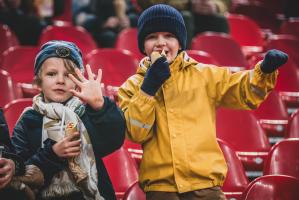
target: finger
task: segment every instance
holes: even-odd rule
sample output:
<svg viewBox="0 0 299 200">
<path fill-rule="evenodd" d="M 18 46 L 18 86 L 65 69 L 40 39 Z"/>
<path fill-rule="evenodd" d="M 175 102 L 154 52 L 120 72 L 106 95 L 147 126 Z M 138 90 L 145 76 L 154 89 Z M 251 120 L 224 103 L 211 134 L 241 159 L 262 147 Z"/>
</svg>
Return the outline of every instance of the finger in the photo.
<svg viewBox="0 0 299 200">
<path fill-rule="evenodd" d="M 81 88 L 82 86 L 82 82 L 81 82 L 71 74 L 68 74 L 69 78 L 78 86 Z"/>
<path fill-rule="evenodd" d="M 94 80 L 94 75 L 89 64 L 86 65 L 86 70 L 88 75 L 88 79 L 90 80 Z"/>
<path fill-rule="evenodd" d="M 75 68 L 75 72 L 82 83 L 83 82 L 87 80 L 85 78 L 79 69 L 77 68 Z"/>
<path fill-rule="evenodd" d="M 72 158 L 80 155 L 80 152 L 76 153 L 70 153 L 63 156 L 65 158 Z"/>
<path fill-rule="evenodd" d="M 73 89 L 68 90 L 73 93 L 74 96 L 78 97 L 82 100 L 83 99 L 83 95 L 79 92 Z"/>
<path fill-rule="evenodd" d="M 80 147 L 81 142 L 80 138 L 79 140 L 72 141 L 68 143 L 67 147 L 70 148 L 76 147 Z"/>
<path fill-rule="evenodd" d="M 100 83 L 101 83 L 102 77 L 102 69 L 99 68 L 98 71 L 97 79 L 96 80 Z"/>
<path fill-rule="evenodd" d="M 78 147 L 70 147 L 72 148 L 68 148 L 66 151 L 66 155 L 77 153 L 80 153 L 80 149 L 82 148 Z"/>
</svg>

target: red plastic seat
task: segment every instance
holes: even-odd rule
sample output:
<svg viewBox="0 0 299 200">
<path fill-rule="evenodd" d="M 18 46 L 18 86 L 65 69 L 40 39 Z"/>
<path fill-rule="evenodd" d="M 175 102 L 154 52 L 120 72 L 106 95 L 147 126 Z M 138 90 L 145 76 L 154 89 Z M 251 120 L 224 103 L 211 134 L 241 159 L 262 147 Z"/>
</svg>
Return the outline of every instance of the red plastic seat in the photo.
<svg viewBox="0 0 299 200">
<path fill-rule="evenodd" d="M 274 35 L 269 38 L 266 48 L 269 49 L 274 49 L 272 48 L 278 49 L 285 52 L 289 55 L 289 57 L 293 59 L 299 70 L 299 36 L 297 39 L 295 36 L 291 35 Z"/>
<path fill-rule="evenodd" d="M 138 35 L 137 28 L 128 28 L 123 30 L 118 34 L 118 36 L 115 44 L 115 48 L 120 49 L 124 49 L 128 50 L 133 53 L 134 56 L 139 60 L 146 56 L 140 52 L 138 46 L 137 33 Z"/>
<path fill-rule="evenodd" d="M 256 23 L 256 22 L 249 18 L 243 15 L 229 14 L 226 17 L 228 21 L 230 29 L 230 34 L 234 40 L 235 40 L 239 43 L 242 48 L 243 52 L 247 55 L 251 53 L 262 52 L 264 48 L 264 41 L 262 33 L 259 26 Z"/>
<path fill-rule="evenodd" d="M 203 51 L 197 50 L 188 50 L 186 51 L 189 56 L 197 61 L 201 63 L 217 65 L 219 65 L 219 63 L 208 53 Z"/>
<path fill-rule="evenodd" d="M 17 121 L 24 110 L 24 108 L 33 106 L 32 105 L 32 99 L 30 98 L 24 98 L 20 99 L 14 100 L 5 106 L 3 110 L 4 110 L 4 113 L 6 120 L 7 121 L 10 134 L 12 134 L 13 130 L 14 127 Z"/>
<path fill-rule="evenodd" d="M 299 179 L 294 178 L 294 177 L 282 175 L 270 175 L 268 176 L 263 176 L 258 178 L 252 182 L 250 184 L 244 193 L 242 197 L 243 200 L 298 200 L 299 198 L 299 190 L 298 192 L 299 184 Z"/>
<path fill-rule="evenodd" d="M 106 85 L 119 86 L 123 83 L 132 75 L 136 73 L 136 69 L 139 62 L 132 56 L 132 53 L 126 50 L 114 49 L 106 49 L 98 49 L 93 51 L 86 56 L 86 63 L 90 65 L 93 73 L 97 74 L 98 69 L 101 68 L 103 72 L 102 82 Z"/>
<path fill-rule="evenodd" d="M 290 34 L 296 36 L 299 40 L 299 19 L 297 18 L 292 18 L 288 19 L 289 20 L 283 22 L 280 29 L 280 33 L 286 34 Z"/>
<path fill-rule="evenodd" d="M 219 139 L 217 139 L 219 145 L 224 155 L 226 162 L 228 166 L 228 170 L 226 178 L 224 184 L 222 188 L 227 199 L 240 199 L 242 193 L 246 188 L 249 182 L 247 178 L 245 173 L 244 168 L 241 162 L 238 158 L 235 152 L 229 144 L 223 140 Z"/>
<path fill-rule="evenodd" d="M 66 26 L 49 26 L 45 28 L 41 35 L 39 43 L 39 45 L 42 45 L 48 41 L 53 40 L 62 40 L 69 41 L 74 43 L 81 49 L 83 56 L 87 55 L 88 53 L 97 48 L 97 45 L 90 34 L 82 27 L 69 25 L 64 25 Z"/>
<path fill-rule="evenodd" d="M 21 90 L 18 85 L 19 84 L 14 83 L 10 75 L 7 71 L 0 69 L 0 82 L 1 88 L 0 103 L 0 107 L 3 107 L 11 101 L 21 97 L 22 96 L 21 91 Z"/>
<path fill-rule="evenodd" d="M 138 174 L 136 166 L 134 162 L 126 150 L 122 147 L 120 149 L 105 157 L 103 159 L 104 162 L 109 175 L 116 194 L 117 199 L 119 200 L 123 199 L 124 196 L 126 191 L 134 185 L 138 180 Z"/>
<path fill-rule="evenodd" d="M 137 165 L 138 168 L 140 165 L 140 163 L 142 159 L 143 151 L 141 145 L 137 143 L 135 143 L 127 139 L 126 139 L 123 146 L 129 153 L 131 157 L 132 158 L 133 158 Z"/>
<path fill-rule="evenodd" d="M 0 36 L 1 40 L 0 45 L 0 55 L 6 50 L 10 47 L 18 46 L 19 44 L 18 38 L 16 36 L 7 25 L 4 24 L 0 24 Z"/>
<path fill-rule="evenodd" d="M 34 71 L 33 73 L 35 58 L 40 48 L 36 47 L 22 46 L 17 46 L 12 48 L 11 48 L 3 53 L 2 63 L 3 69 L 7 70 L 11 75 L 12 78 L 14 82 L 20 83 L 22 84 L 19 84 L 22 89 L 23 95 L 23 97 L 32 97 L 38 93 L 39 91 L 38 89 L 32 86 L 33 76 L 34 78 Z"/>
<path fill-rule="evenodd" d="M 137 181 L 136 183 L 129 188 L 126 192 L 124 196 L 123 200 L 146 200 L 146 198 L 145 194 L 140 187 Z"/>
<path fill-rule="evenodd" d="M 299 138 L 299 110 L 298 110 L 294 113 L 293 113 L 289 121 L 288 129 L 287 133 L 287 137 L 292 138 Z"/>
<path fill-rule="evenodd" d="M 247 68 L 247 62 L 243 53 L 242 53 L 240 45 L 235 41 L 228 35 L 223 33 L 219 33 L 207 32 L 203 33 L 196 36 L 192 39 L 191 49 L 194 50 L 200 50 L 204 51 L 208 53 L 217 60 L 220 65 L 224 66 L 231 67 L 232 71 L 239 71 Z"/>
<path fill-rule="evenodd" d="M 275 144 L 272 148 L 265 163 L 264 172 L 265 175 L 273 174 L 274 175 L 278 174 L 287 175 L 295 177 L 299 179 L 299 158 L 298 154 L 299 150 L 299 138 L 288 138 Z"/>
<path fill-rule="evenodd" d="M 262 175 L 263 165 L 265 158 L 266 158 L 271 147 L 267 137 L 265 133 L 254 114 L 250 112 L 242 110 L 235 110 L 219 108 L 217 111 L 217 117 L 216 123 L 217 137 L 225 141 L 230 143 L 235 150 L 239 158 L 242 162 L 246 171 L 247 177 L 252 178 Z"/>
<path fill-rule="evenodd" d="M 265 131 L 268 137 L 271 144 L 275 144 L 277 142 L 281 140 L 285 137 L 287 132 L 288 118 L 288 114 L 285 106 L 277 91 L 272 91 L 267 98 L 260 106 L 260 107 L 253 111 L 253 112 L 257 117 L 262 127 Z"/>
</svg>

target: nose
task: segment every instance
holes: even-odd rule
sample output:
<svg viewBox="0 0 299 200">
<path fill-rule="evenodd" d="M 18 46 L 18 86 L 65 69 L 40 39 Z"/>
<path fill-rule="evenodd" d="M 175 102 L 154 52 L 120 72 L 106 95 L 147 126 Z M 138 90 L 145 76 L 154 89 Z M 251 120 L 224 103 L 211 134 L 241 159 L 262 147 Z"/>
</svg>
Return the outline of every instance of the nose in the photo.
<svg viewBox="0 0 299 200">
<path fill-rule="evenodd" d="M 56 79 L 57 84 L 64 84 L 65 82 L 65 76 L 62 74 L 58 74 L 57 77 L 57 81 Z"/>
<path fill-rule="evenodd" d="M 157 42 L 156 45 L 159 46 L 165 46 L 166 45 L 166 41 L 165 41 L 164 37 L 159 35 L 157 38 Z"/>
</svg>

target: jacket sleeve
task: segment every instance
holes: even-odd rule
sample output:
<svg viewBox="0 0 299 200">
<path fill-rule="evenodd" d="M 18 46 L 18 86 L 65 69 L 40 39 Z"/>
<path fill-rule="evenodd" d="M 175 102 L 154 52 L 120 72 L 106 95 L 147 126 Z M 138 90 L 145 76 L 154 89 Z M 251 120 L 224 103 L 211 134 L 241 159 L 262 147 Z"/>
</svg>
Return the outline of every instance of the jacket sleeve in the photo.
<svg viewBox="0 0 299 200">
<path fill-rule="evenodd" d="M 118 108 L 116 104 L 106 97 L 104 97 L 104 103 L 103 107 L 100 111 L 96 111 L 92 109 L 88 104 L 86 110 L 86 114 L 85 119 L 82 119 L 88 131 L 93 147 L 96 156 L 104 157 L 105 156 L 120 148 L 124 142 L 125 134 L 125 122 L 124 117 L 122 111 Z"/>
<path fill-rule="evenodd" d="M 16 125 L 14 129 L 12 139 L 12 143 L 14 146 L 17 154 L 22 157 L 26 165 L 33 164 L 40 168 L 44 175 L 46 185 L 48 183 L 49 183 L 53 176 L 61 170 L 67 166 L 67 161 L 58 157 L 52 150 L 52 146 L 55 142 L 53 140 L 47 139 L 44 143 L 44 148 L 39 147 L 36 151 L 30 142 L 28 133 L 31 131 L 41 135 L 41 132 L 37 133 L 36 129 L 28 127 L 28 124 L 39 124 L 34 121 L 35 119 L 28 117 L 28 113 L 31 113 L 32 111 L 28 112 L 24 113 Z M 40 131 L 42 129 L 37 129 Z M 38 138 L 40 136 L 35 136 Z"/>
<path fill-rule="evenodd" d="M 119 89 L 118 93 L 120 106 L 124 112 L 127 128 L 126 135 L 131 141 L 139 143 L 143 143 L 149 139 L 153 136 L 153 129 L 155 121 L 155 106 L 156 100 L 143 94 L 140 90 L 140 84 L 143 79 L 140 75 L 134 75 L 127 80 Z"/>
<path fill-rule="evenodd" d="M 256 109 L 265 99 L 268 95 L 273 89 L 275 85 L 278 73 L 278 71 L 268 74 L 263 73 L 260 68 L 260 62 L 255 67 L 255 68 L 251 70 L 242 71 L 235 73 L 231 73 L 228 69 L 222 68 L 217 68 L 222 71 L 218 75 L 213 77 L 212 80 L 214 80 L 213 84 L 215 88 L 211 88 L 209 89 L 211 96 L 215 97 L 217 107 L 218 105 L 223 106 L 228 108 L 239 109 Z M 216 94 L 212 94 L 214 90 Z"/>
</svg>

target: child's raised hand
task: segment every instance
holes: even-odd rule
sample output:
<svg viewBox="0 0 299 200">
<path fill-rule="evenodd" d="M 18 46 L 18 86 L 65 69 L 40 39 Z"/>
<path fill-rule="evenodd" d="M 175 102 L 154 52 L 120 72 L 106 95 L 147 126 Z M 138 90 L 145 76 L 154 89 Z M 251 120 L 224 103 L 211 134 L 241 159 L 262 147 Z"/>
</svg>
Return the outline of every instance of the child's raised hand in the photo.
<svg viewBox="0 0 299 200">
<path fill-rule="evenodd" d="M 88 76 L 87 80 L 82 74 L 79 69 L 75 69 L 75 71 L 79 78 L 79 80 L 78 80 L 71 74 L 69 74 L 70 79 L 78 86 L 79 91 L 77 91 L 73 89 L 70 90 L 74 95 L 78 97 L 83 101 L 90 105 L 93 109 L 98 110 L 99 110 L 103 107 L 104 101 L 101 88 L 102 71 L 100 68 L 98 71 L 98 75 L 94 79 L 94 76 L 89 65 L 87 65 L 86 68 Z"/>
<path fill-rule="evenodd" d="M 52 148 L 56 155 L 61 158 L 69 158 L 77 156 L 80 154 L 80 148 L 81 140 L 79 139 L 75 139 L 79 137 L 79 132 L 75 132 L 75 133 L 69 135 L 65 137 L 60 141 L 54 144 Z"/>
</svg>

